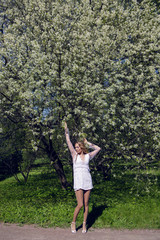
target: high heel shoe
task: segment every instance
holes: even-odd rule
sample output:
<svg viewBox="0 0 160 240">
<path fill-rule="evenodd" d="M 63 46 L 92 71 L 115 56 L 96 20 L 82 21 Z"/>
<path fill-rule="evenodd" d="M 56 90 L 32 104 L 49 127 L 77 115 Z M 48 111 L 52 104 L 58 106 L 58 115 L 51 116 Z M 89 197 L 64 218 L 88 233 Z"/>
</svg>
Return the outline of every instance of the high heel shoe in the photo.
<svg viewBox="0 0 160 240">
<path fill-rule="evenodd" d="M 77 223 L 73 222 L 71 224 L 71 231 L 72 233 L 76 233 L 76 224 Z"/>
<path fill-rule="evenodd" d="M 86 222 L 83 222 L 83 228 L 82 233 L 86 233 L 87 232 L 86 227 Z M 85 227 L 84 228 L 84 226 L 85 226 Z"/>
</svg>

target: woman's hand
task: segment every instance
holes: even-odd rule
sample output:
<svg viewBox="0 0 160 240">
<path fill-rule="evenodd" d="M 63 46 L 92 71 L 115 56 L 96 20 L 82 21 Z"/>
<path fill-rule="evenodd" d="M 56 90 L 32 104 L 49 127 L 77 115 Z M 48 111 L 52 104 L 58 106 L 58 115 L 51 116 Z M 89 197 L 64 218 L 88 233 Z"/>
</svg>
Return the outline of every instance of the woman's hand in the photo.
<svg viewBox="0 0 160 240">
<path fill-rule="evenodd" d="M 88 142 L 86 138 L 84 138 L 84 144 L 87 144 Z"/>
<path fill-rule="evenodd" d="M 65 130 L 67 130 L 67 123 L 65 121 Z"/>
</svg>

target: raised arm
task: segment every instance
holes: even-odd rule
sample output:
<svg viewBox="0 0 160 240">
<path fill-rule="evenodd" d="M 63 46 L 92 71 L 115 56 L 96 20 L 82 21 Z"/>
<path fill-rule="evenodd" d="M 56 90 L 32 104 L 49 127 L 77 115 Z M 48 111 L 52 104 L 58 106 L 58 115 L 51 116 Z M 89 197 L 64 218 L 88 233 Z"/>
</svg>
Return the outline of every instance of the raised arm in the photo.
<svg viewBox="0 0 160 240">
<path fill-rule="evenodd" d="M 89 145 L 90 146 L 88 147 L 93 149 L 93 151 L 89 153 L 90 157 L 90 159 L 91 159 L 96 156 L 96 154 L 102 149 L 100 147 L 87 141 L 88 140 L 84 139 L 84 143 Z"/>
<path fill-rule="evenodd" d="M 68 126 L 67 128 L 67 124 L 65 121 L 65 132 L 66 140 L 67 144 L 72 156 L 72 158 L 74 158 L 76 154 L 76 152 L 70 140 L 69 131 Z"/>
</svg>

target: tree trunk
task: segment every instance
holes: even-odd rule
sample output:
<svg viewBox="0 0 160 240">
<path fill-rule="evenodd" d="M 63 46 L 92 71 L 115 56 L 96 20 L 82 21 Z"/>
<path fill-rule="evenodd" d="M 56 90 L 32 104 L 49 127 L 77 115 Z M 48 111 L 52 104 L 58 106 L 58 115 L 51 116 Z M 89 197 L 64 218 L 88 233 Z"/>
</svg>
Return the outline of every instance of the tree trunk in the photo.
<svg viewBox="0 0 160 240">
<path fill-rule="evenodd" d="M 41 139 L 44 145 L 48 156 L 50 160 L 53 164 L 54 168 L 55 169 L 61 184 L 62 188 L 65 189 L 71 185 L 67 182 L 67 181 L 64 171 L 62 163 L 58 156 L 56 152 L 53 148 L 52 141 L 51 142 L 50 138 L 48 142 L 47 139 L 43 136 L 42 135 Z"/>
<path fill-rule="evenodd" d="M 52 158 L 54 168 L 55 168 L 57 174 L 61 183 L 62 188 L 65 189 L 71 185 L 67 182 L 67 181 L 64 171 L 63 166 L 60 160 L 61 159 L 56 158 L 56 161 L 55 159 L 53 160 Z"/>
</svg>

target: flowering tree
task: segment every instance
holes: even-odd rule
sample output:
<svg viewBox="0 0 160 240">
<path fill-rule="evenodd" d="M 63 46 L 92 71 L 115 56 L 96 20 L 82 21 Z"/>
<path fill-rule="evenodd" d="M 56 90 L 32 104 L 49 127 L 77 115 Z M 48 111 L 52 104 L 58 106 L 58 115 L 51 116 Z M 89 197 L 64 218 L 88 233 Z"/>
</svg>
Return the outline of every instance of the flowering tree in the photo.
<svg viewBox="0 0 160 240">
<path fill-rule="evenodd" d="M 32 144 L 35 150 L 40 146 L 44 148 L 55 168 L 61 181 L 63 187 L 68 186 L 63 169 L 63 163 L 62 159 L 65 155 L 66 151 L 62 126 L 64 119 L 68 122 L 74 139 L 78 137 L 83 137 L 85 132 L 94 142 L 98 142 L 103 149 L 101 159 L 96 163 L 97 169 L 103 169 L 105 175 L 115 159 L 124 159 L 128 161 L 134 161 L 142 164 L 156 160 L 159 155 L 159 139 L 160 135 L 159 124 L 159 59 L 160 47 L 159 24 L 160 18 L 153 4 L 146 0 L 141 3 L 133 1 L 127 6 L 115 1 L 100 0 L 96 1 L 86 0 L 79 1 L 25 0 L 13 1 L 2 1 L 1 22 L 1 68 L 0 72 L 1 82 L 1 117 L 9 119 L 14 122 L 23 121 L 33 135 Z"/>
</svg>

